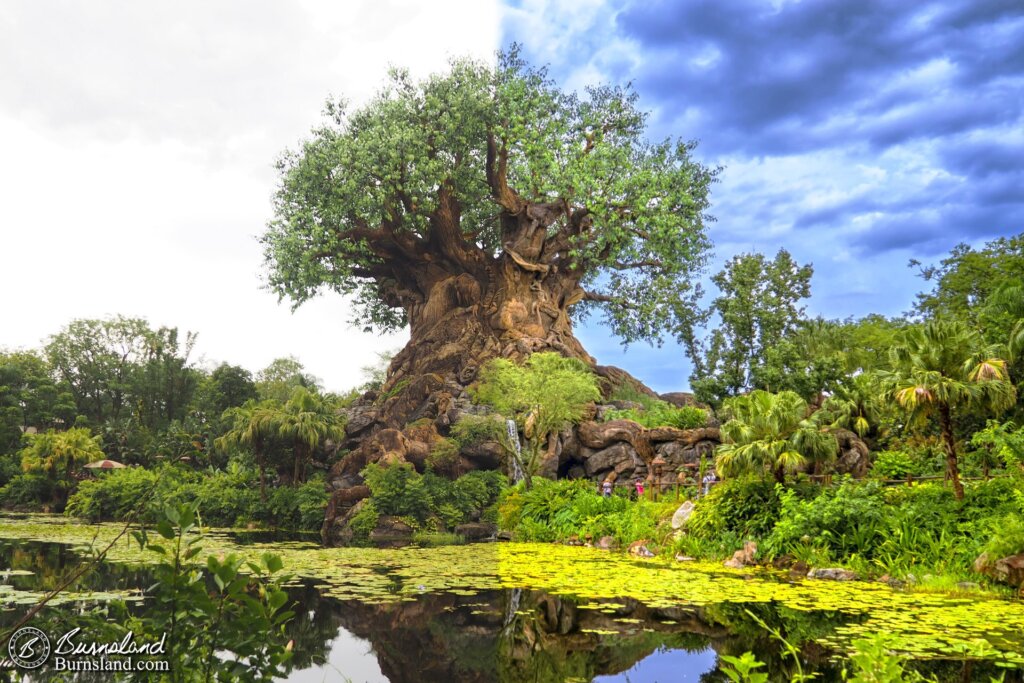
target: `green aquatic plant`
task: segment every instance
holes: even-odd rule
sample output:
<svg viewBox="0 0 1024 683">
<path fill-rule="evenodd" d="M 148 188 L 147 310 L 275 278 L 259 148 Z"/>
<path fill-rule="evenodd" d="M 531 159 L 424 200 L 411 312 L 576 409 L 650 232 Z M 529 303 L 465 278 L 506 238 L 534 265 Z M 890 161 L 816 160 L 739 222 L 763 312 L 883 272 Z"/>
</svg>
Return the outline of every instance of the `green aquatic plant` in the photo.
<svg viewBox="0 0 1024 683">
<path fill-rule="evenodd" d="M 748 651 L 739 656 L 720 655 L 720 660 L 728 664 L 719 666 L 720 670 L 732 683 L 766 683 L 768 679 L 768 674 L 764 672 L 758 672 L 754 670 L 765 666 L 764 662 L 758 661 L 752 652 Z"/>
<path fill-rule="evenodd" d="M 609 601 L 635 600 L 653 609 L 708 609 L 723 605 L 740 605 L 760 614 L 757 605 L 772 606 L 820 625 L 803 631 L 801 638 L 841 654 L 853 651 L 853 641 L 879 631 L 893 635 L 892 651 L 902 657 L 920 659 L 945 658 L 960 645 L 980 654 L 979 641 L 987 643 L 984 659 L 1009 667 L 1024 667 L 1024 603 L 982 594 L 972 595 L 901 591 L 877 582 L 780 581 L 772 570 L 726 570 L 717 562 L 676 562 L 668 558 L 638 559 L 627 555 L 552 544 L 515 543 L 384 550 L 369 548 L 324 548 L 312 543 L 236 544 L 226 532 L 210 531 L 204 535 L 204 551 L 215 556 L 233 554 L 257 564 L 264 553 L 276 552 L 292 574 L 315 580 L 324 596 L 378 605 L 413 600 L 428 592 L 468 595 L 507 588 L 544 591 L 554 596 L 575 596 L 580 610 L 591 604 L 605 608 Z M 119 530 L 116 525 L 100 524 L 83 527 L 49 515 L 2 519 L 0 539 L 45 539 L 81 549 L 111 540 Z M 157 558 L 122 539 L 107 554 L 108 562 L 152 565 Z M 622 623 L 617 626 L 624 634 L 639 630 L 636 624 Z"/>
</svg>

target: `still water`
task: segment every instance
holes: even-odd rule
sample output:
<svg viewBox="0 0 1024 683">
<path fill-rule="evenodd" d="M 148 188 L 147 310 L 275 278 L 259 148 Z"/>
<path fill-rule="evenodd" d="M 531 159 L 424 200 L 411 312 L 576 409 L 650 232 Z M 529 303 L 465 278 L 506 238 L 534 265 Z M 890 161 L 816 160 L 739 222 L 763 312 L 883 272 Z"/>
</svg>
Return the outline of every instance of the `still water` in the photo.
<svg viewBox="0 0 1024 683">
<path fill-rule="evenodd" d="M 685 566 L 663 561 L 639 560 L 583 548 L 526 544 L 487 544 L 438 548 L 368 549 L 324 549 L 306 539 L 214 531 L 203 542 L 209 552 L 280 552 L 288 570 L 299 577 L 289 589 L 297 615 L 287 628 L 296 648 L 285 682 L 351 681 L 355 683 L 618 682 L 726 681 L 719 669 L 720 657 L 752 650 L 766 665 L 772 680 L 787 680 L 796 669 L 778 641 L 757 624 L 760 619 L 799 647 L 802 666 L 823 681 L 840 681 L 845 652 L 855 639 L 880 630 L 894 636 L 894 645 L 914 660 L 914 667 L 943 681 L 987 680 L 1005 671 L 1007 681 L 1024 681 L 1024 606 L 1017 600 L 904 593 L 879 585 L 796 581 L 774 574 L 745 575 L 709 565 Z M 114 533 L 115 525 L 75 525 L 60 517 L 0 517 L 0 626 L 14 622 L 36 595 L 52 587 L 88 555 L 88 546 Z M 94 602 L 117 596 L 133 599 L 132 609 L 146 609 L 145 597 L 137 590 L 151 584 L 144 560 L 125 543 L 114 548 L 105 562 L 71 588 L 79 599 L 47 609 L 75 610 L 81 601 Z"/>
</svg>

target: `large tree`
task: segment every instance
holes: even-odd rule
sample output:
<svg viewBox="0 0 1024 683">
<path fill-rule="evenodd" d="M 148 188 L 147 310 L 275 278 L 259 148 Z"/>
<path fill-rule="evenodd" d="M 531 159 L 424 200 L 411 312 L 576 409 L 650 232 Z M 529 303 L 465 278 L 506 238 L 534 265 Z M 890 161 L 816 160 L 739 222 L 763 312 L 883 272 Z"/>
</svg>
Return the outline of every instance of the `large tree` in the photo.
<svg viewBox="0 0 1024 683">
<path fill-rule="evenodd" d="M 718 325 L 703 344 L 691 339 L 687 346 L 694 365 L 691 383 L 699 399 L 717 406 L 727 397 L 743 393 L 754 386 L 753 370 L 764 360 L 768 348 L 794 333 L 805 315 L 802 300 L 810 296 L 810 282 L 813 272 L 812 265 L 799 265 L 785 249 L 781 249 L 771 261 L 761 253 L 746 253 L 734 257 L 711 279 L 721 292 L 712 303 L 711 312 L 718 317 Z"/>
<path fill-rule="evenodd" d="M 559 90 L 542 70 L 531 69 L 513 52 L 501 55 L 494 66 L 464 60 L 453 62 L 449 71 L 418 83 L 399 70 L 372 102 L 353 112 L 342 101 L 327 104 L 328 119 L 298 150 L 282 156 L 274 219 L 263 237 L 270 287 L 298 305 L 325 289 L 353 296 L 356 321 L 375 331 L 410 327 L 411 341 L 393 360 L 384 393 L 400 388 L 410 396 L 428 397 L 447 382 L 468 383 L 490 357 L 521 357 L 538 350 L 552 350 L 593 363 L 573 334 L 571 319 L 594 308 L 603 309 L 607 325 L 626 342 L 689 335 L 699 292 L 694 280 L 707 255 L 708 191 L 718 172 L 691 159 L 694 143 L 671 140 L 648 142 L 645 116 L 629 88 L 598 86 L 579 96 Z M 412 414 L 394 415 L 392 423 Z"/>
<path fill-rule="evenodd" d="M 961 412 L 977 411 L 986 414 L 998 414 L 1013 406 L 1016 399 L 1016 391 L 1008 376 L 1006 361 L 1001 358 L 1005 349 L 998 345 L 987 345 L 979 333 L 962 322 L 932 321 L 905 331 L 891 351 L 892 370 L 883 375 L 887 385 L 885 396 L 910 413 L 911 423 L 927 423 L 933 417 L 937 418 L 946 453 L 947 475 L 952 481 L 956 497 L 963 500 L 964 493 L 959 474 L 957 445 L 954 430 L 954 417 Z"/>
</svg>

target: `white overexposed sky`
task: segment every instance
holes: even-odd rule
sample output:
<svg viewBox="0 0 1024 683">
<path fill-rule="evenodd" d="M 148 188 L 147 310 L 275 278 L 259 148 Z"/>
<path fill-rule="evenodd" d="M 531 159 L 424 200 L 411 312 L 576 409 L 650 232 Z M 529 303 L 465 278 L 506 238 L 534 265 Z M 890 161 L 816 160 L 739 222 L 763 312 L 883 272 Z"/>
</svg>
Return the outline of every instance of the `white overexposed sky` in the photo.
<svg viewBox="0 0 1024 683">
<path fill-rule="evenodd" d="M 282 150 L 295 146 L 318 121 L 327 96 L 344 96 L 357 105 L 381 86 L 389 65 L 409 67 L 418 77 L 443 68 L 450 57 L 467 55 L 489 60 L 499 46 L 501 10 L 496 2 L 384 0 L 333 2 L 180 1 L 174 2 L 5 0 L 0 11 L 0 348 L 36 347 L 72 319 L 123 314 L 200 333 L 195 351 L 209 363 L 227 361 L 256 371 L 276 357 L 294 354 L 333 391 L 359 383 L 361 366 L 374 362 L 375 352 L 401 347 L 406 337 L 369 335 L 347 326 L 347 305 L 340 296 L 324 296 L 295 311 L 261 288 L 262 256 L 257 238 L 271 214 L 271 197 L 277 180 L 272 164 Z"/>
</svg>

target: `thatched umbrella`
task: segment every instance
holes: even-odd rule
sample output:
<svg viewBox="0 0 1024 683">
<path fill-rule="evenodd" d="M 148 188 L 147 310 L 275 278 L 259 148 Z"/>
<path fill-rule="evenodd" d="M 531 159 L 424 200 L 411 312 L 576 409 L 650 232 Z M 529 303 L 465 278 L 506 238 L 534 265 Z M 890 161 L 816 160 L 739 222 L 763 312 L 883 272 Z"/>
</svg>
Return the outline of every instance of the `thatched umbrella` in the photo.
<svg viewBox="0 0 1024 683">
<path fill-rule="evenodd" d="M 90 469 L 95 469 L 106 470 L 124 468 L 127 466 L 117 461 L 106 459 L 85 464 L 84 467 Z"/>
</svg>

